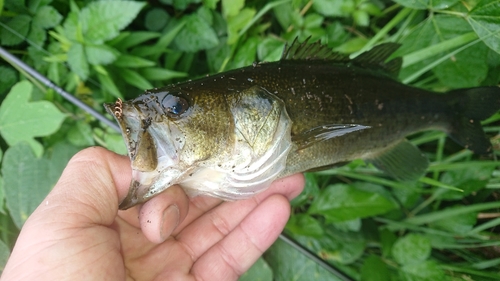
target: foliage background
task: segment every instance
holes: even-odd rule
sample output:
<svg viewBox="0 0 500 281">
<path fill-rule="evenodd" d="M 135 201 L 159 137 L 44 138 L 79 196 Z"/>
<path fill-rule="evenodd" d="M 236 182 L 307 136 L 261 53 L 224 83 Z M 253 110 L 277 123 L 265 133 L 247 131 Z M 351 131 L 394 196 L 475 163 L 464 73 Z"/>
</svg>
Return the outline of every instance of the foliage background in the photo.
<svg viewBox="0 0 500 281">
<path fill-rule="evenodd" d="M 148 1 L 34 0 L 0 0 L 0 44 L 56 83 L 102 113 L 102 103 L 135 97 L 145 89 L 251 64 L 255 61 L 273 61 L 279 59 L 284 44 L 298 36 L 301 41 L 310 36 L 312 41 L 320 40 L 336 51 L 356 54 L 382 42 L 397 42 L 402 44 L 396 55 L 403 56 L 404 61 L 400 79 L 415 86 L 439 92 L 458 88 L 499 84 L 500 74 L 500 0 L 420 0 L 277 0 L 152 0 Z M 432 162 L 427 175 L 415 183 L 405 184 L 393 181 L 359 160 L 340 168 L 307 175 L 306 190 L 292 202 L 293 214 L 287 226 L 286 233 L 341 270 L 353 280 L 500 280 L 499 201 L 500 173 L 496 159 L 499 143 L 498 136 L 500 115 L 496 114 L 483 123 L 497 151 L 491 156 L 476 156 L 452 143 L 441 132 L 428 132 L 412 136 L 411 141 L 419 146 Z M 53 186 L 70 157 L 85 146 L 100 145 L 122 154 L 126 152 L 120 135 L 71 104 L 7 61 L 0 61 L 0 265 L 4 263 L 23 223 Z M 332 275 L 282 241 L 278 241 L 241 280 L 343 280 Z"/>
</svg>

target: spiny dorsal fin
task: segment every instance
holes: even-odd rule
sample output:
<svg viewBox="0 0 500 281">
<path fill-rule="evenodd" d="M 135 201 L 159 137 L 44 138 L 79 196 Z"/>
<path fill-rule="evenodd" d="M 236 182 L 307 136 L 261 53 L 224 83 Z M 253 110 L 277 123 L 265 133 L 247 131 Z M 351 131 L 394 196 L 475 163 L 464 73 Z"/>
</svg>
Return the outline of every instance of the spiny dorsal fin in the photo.
<svg viewBox="0 0 500 281">
<path fill-rule="evenodd" d="M 386 62 L 387 60 L 401 45 L 396 43 L 385 43 L 374 47 L 370 50 L 361 54 L 352 60 L 353 64 L 360 67 L 374 70 L 379 71 L 383 71 L 393 76 L 397 76 L 401 67 L 402 62 L 402 58 L 398 57 Z"/>
<path fill-rule="evenodd" d="M 298 42 L 298 38 L 297 36 L 291 45 L 286 44 L 282 55 L 281 60 L 330 60 L 336 62 L 349 62 L 350 60 L 348 56 L 346 55 L 334 52 L 326 45 L 322 45 L 320 41 L 309 44 L 308 43 L 310 36 L 302 43 Z"/>
<path fill-rule="evenodd" d="M 301 43 L 298 40 L 297 36 L 291 45 L 286 44 L 282 55 L 281 60 L 327 60 L 338 63 L 350 64 L 367 69 L 377 71 L 381 71 L 393 77 L 397 77 L 402 63 L 402 59 L 398 57 L 387 62 L 386 61 L 401 45 L 394 43 L 387 43 L 376 46 L 369 51 L 363 53 L 351 60 L 349 56 L 332 51 L 328 46 L 322 45 L 320 41 L 308 44 L 310 37 Z"/>
</svg>

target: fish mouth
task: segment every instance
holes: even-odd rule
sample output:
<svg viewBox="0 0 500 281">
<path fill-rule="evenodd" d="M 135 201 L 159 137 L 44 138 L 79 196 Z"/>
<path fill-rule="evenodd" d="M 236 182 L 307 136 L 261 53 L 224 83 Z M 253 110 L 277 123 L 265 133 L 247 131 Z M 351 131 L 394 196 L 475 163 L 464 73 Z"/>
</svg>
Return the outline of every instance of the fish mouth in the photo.
<svg viewBox="0 0 500 281">
<path fill-rule="evenodd" d="M 106 111 L 113 116 L 118 123 L 128 151 L 128 155 L 131 161 L 132 173 L 132 178 L 127 196 L 123 200 L 119 205 L 119 210 L 124 210 L 145 202 L 167 188 L 172 185 L 179 173 L 170 168 L 178 163 L 178 158 L 177 151 L 181 150 L 183 142 L 172 142 L 171 139 L 184 140 L 184 138 L 176 127 L 161 121 L 156 122 L 152 121 L 151 115 L 137 107 L 131 102 L 123 102 L 119 100 L 115 103 L 110 103 L 104 104 Z M 169 171 L 164 173 L 165 169 Z"/>
</svg>

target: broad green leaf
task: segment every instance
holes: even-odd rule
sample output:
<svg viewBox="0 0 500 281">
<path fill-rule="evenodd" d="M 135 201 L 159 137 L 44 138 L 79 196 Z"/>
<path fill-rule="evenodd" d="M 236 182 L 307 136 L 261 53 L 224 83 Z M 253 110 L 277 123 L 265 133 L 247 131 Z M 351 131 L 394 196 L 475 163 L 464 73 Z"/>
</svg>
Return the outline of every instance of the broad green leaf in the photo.
<svg viewBox="0 0 500 281">
<path fill-rule="evenodd" d="M 34 24 L 33 23 L 28 34 L 26 38 L 30 44 L 32 44 L 36 46 L 42 45 L 45 42 L 46 38 L 46 31 L 42 28 Z"/>
<path fill-rule="evenodd" d="M 272 38 L 266 38 L 259 44 L 257 52 L 258 54 L 259 61 L 266 61 L 268 62 L 275 61 L 279 60 L 282 54 L 283 50 L 283 44 L 281 41 L 271 37 Z"/>
<path fill-rule="evenodd" d="M 17 76 L 17 72 L 11 68 L 2 65 L 1 67 L 0 65 L 0 96 L 6 92 L 9 89 L 16 83 L 18 79 Z"/>
<path fill-rule="evenodd" d="M 5 201 L 5 194 L 4 181 L 2 177 L 0 175 L 0 213 L 6 215 L 4 203 Z M 1 159 L 1 154 L 0 156 L 0 161 Z M 1 149 L 0 151 L 1 153 Z"/>
<path fill-rule="evenodd" d="M 232 44 L 236 43 L 239 37 L 239 31 L 245 27 L 249 22 L 251 22 L 256 13 L 255 9 L 245 8 L 236 16 L 228 18 L 227 25 L 228 23 L 228 35 L 227 44 L 231 45 Z M 251 38 L 254 39 L 258 39 L 256 38 Z"/>
<path fill-rule="evenodd" d="M 222 0 L 222 11 L 225 18 L 233 17 L 237 15 L 244 6 L 245 2 L 245 0 Z"/>
<path fill-rule="evenodd" d="M 153 81 L 169 80 L 169 79 L 186 77 L 188 75 L 187 74 L 183 72 L 179 72 L 166 69 L 158 68 L 146 68 L 144 69 L 140 69 L 139 71 L 140 73 L 145 79 Z"/>
<path fill-rule="evenodd" d="M 167 24 L 170 18 L 170 16 L 164 9 L 156 8 L 155 8 L 147 12 L 145 19 L 145 23 L 144 24 L 147 29 L 153 31 L 159 31 L 163 29 Z"/>
<path fill-rule="evenodd" d="M 120 30 L 126 27 L 138 14 L 145 4 L 144 2 L 126 1 L 96 1 L 90 3 L 81 10 L 79 19 L 82 25 L 82 30 L 86 41 L 95 44 L 100 44 L 117 36 Z"/>
<path fill-rule="evenodd" d="M 233 69 L 242 67 L 250 65 L 256 61 L 257 46 L 259 42 L 259 39 L 255 37 L 251 37 L 242 44 L 238 49 L 236 53 L 233 57 L 228 67 L 229 69 Z"/>
<path fill-rule="evenodd" d="M 264 255 L 264 259 L 268 262 L 269 266 L 273 269 L 275 281 L 288 281 L 311 280 L 330 280 L 335 281 L 339 280 L 319 265 L 281 240 L 277 240 Z"/>
<path fill-rule="evenodd" d="M 301 206 L 307 203 L 308 203 L 318 196 L 320 192 L 316 177 L 314 174 L 310 173 L 306 173 L 304 174 L 306 182 L 304 189 L 298 196 L 291 201 L 291 203 L 292 207 L 296 207 Z"/>
<path fill-rule="evenodd" d="M 211 73 L 218 73 L 221 68 L 224 62 L 231 54 L 231 50 L 230 46 L 226 44 L 226 42 L 225 38 L 221 38 L 221 39 L 217 47 L 207 50 L 207 62 Z"/>
<path fill-rule="evenodd" d="M 83 80 L 87 79 L 89 75 L 89 65 L 86 58 L 83 45 L 78 43 L 74 43 L 70 48 L 67 54 L 67 58 L 68 64 L 71 70 L 76 74 Z"/>
<path fill-rule="evenodd" d="M 331 223 L 332 226 L 339 230 L 346 232 L 351 231 L 355 232 L 359 232 L 361 228 L 362 224 L 362 223 L 361 219 L 357 218 L 359 219 L 350 220 L 346 221 L 338 222 Z"/>
<path fill-rule="evenodd" d="M 389 270 L 387 266 L 379 256 L 371 255 L 365 259 L 361 268 L 361 281 L 373 281 L 390 280 L 389 275 Z"/>
<path fill-rule="evenodd" d="M 349 232 L 341 231 L 329 225 L 324 226 L 325 235 L 315 238 L 309 236 L 293 235 L 301 244 L 306 246 L 312 251 L 326 260 L 336 262 L 343 264 L 350 264 L 358 260 L 363 254 L 367 242 L 360 232 Z"/>
<path fill-rule="evenodd" d="M 78 147 L 84 147 L 91 146 L 95 144 L 92 136 L 92 130 L 91 126 L 87 123 L 83 122 L 76 122 L 76 124 L 75 125 L 71 127 L 67 134 L 67 140 L 72 144 Z"/>
<path fill-rule="evenodd" d="M 134 86 L 138 88 L 143 90 L 148 89 L 152 89 L 153 85 L 136 71 L 124 68 L 120 68 L 122 69 L 118 69 L 120 76 L 126 83 Z"/>
<path fill-rule="evenodd" d="M 428 238 L 422 235 L 411 233 L 403 237 L 398 239 L 394 244 L 392 248 L 392 254 L 397 262 L 403 265 L 418 263 L 425 261 L 430 255 L 431 251 L 431 244 Z"/>
<path fill-rule="evenodd" d="M 92 65 L 106 65 L 111 63 L 116 59 L 119 54 L 119 52 L 108 46 L 104 44 L 102 45 L 94 45 L 96 46 L 86 45 L 85 48 L 85 52 L 88 63 Z"/>
<path fill-rule="evenodd" d="M 154 66 L 156 63 L 153 61 L 149 60 L 136 56 L 124 54 L 121 54 L 113 63 L 114 65 L 119 67 L 122 68 L 134 68 L 147 67 Z"/>
<path fill-rule="evenodd" d="M 423 10 L 424 9 L 432 9 L 437 10 L 446 9 L 452 6 L 458 2 L 460 1 L 458 0 L 416 0 L 418 1 L 412 0 L 393 0 L 396 2 L 406 7 Z"/>
<path fill-rule="evenodd" d="M 10 250 L 8 246 L 1 240 L 0 241 L 0 275 L 1 275 L 4 269 L 10 255 Z"/>
<path fill-rule="evenodd" d="M 56 26 L 60 23 L 62 19 L 62 15 L 54 8 L 51 6 L 42 6 L 37 11 L 34 17 L 33 18 L 33 25 L 39 26 L 40 28 L 47 29 L 52 28 Z"/>
<path fill-rule="evenodd" d="M 439 197 L 439 199 L 448 200 L 458 200 L 471 194 L 485 187 L 491 177 L 493 171 L 496 167 L 491 166 L 469 165 L 471 166 L 465 169 L 451 170 L 446 172 L 441 175 L 440 181 L 445 184 L 453 185 L 458 188 L 463 190 L 463 192 L 458 192 L 450 190 L 444 190 Z"/>
<path fill-rule="evenodd" d="M 99 71 L 97 71 L 97 76 L 100 82 L 104 89 L 117 98 L 123 98 L 122 94 L 117 87 L 114 82 L 108 74 L 107 72 L 103 73 Z"/>
<path fill-rule="evenodd" d="M 18 228 L 21 228 L 25 221 L 48 193 L 55 182 L 48 182 L 47 177 L 49 173 L 49 165 L 46 159 L 37 159 L 27 143 L 20 143 L 10 147 L 5 153 L 5 157 L 2 167 L 2 172 L 4 179 L 6 198 L 6 204 L 14 222 Z"/>
<path fill-rule="evenodd" d="M 297 214 L 291 216 L 286 226 L 286 229 L 295 234 L 300 235 L 315 237 L 321 237 L 324 233 L 322 226 L 316 219 L 309 215 L 305 214 Z"/>
<path fill-rule="evenodd" d="M 24 39 L 28 34 L 32 18 L 27 15 L 21 14 L 14 17 L 6 23 L 6 27 L 2 27 L 0 35 L 1 44 L 7 46 L 11 46 L 19 44 L 24 41 Z"/>
<path fill-rule="evenodd" d="M 483 41 L 486 45 L 498 53 L 500 53 L 500 0 L 482 0 L 470 11 L 467 18 L 469 23 L 477 34 Z"/>
<path fill-rule="evenodd" d="M 209 49 L 214 47 L 218 45 L 219 41 L 217 36 L 212 28 L 205 20 L 201 18 L 196 15 L 190 15 L 184 17 L 185 24 L 178 34 L 175 38 L 174 41 L 177 47 L 181 50 L 187 52 L 196 52 L 205 49 Z"/>
<path fill-rule="evenodd" d="M 351 186 L 343 184 L 329 185 L 312 204 L 308 212 L 311 214 L 323 215 L 329 221 L 336 222 L 349 220 L 382 214 L 395 208 L 395 204 L 379 194 L 359 190 Z"/>
<path fill-rule="evenodd" d="M 241 275 L 238 281 L 272 281 L 273 279 L 273 272 L 272 270 L 267 263 L 263 258 L 259 258 L 248 271 Z"/>
<path fill-rule="evenodd" d="M 16 226 L 21 228 L 24 222 L 28 217 L 41 202 L 56 183 L 64 168 L 71 157 L 76 153 L 77 149 L 67 144 L 57 144 L 48 150 L 48 154 L 41 158 L 36 158 L 29 146 L 25 143 L 20 143 L 10 147 L 6 152 L 2 167 L 2 172 L 4 179 L 7 207 Z"/>
<path fill-rule="evenodd" d="M 16 84 L 11 90 L 0 106 L 0 133 L 6 142 L 11 146 L 23 141 L 29 142 L 37 155 L 41 155 L 41 150 L 34 138 L 49 135 L 57 131 L 66 116 L 59 111 L 52 103 L 45 101 L 29 102 L 32 91 L 32 85 L 27 80 Z"/>
<path fill-rule="evenodd" d="M 113 47 L 120 50 L 125 50 L 128 48 L 136 46 L 145 42 L 146 41 L 160 37 L 161 34 L 157 32 L 143 31 L 139 31 L 135 32 L 121 32 L 120 35 L 109 41 L 106 43 Z"/>
<path fill-rule="evenodd" d="M 205 6 L 211 9 L 215 9 L 219 0 L 202 0 L 202 1 L 204 5 Z"/>
<path fill-rule="evenodd" d="M 316 12 L 325 16 L 331 16 L 336 17 L 340 16 L 344 16 L 348 15 L 344 12 L 343 6 L 344 2 L 342 1 L 319 0 L 315 0 L 312 6 Z"/>
<path fill-rule="evenodd" d="M 436 229 L 444 230 L 457 235 L 457 236 L 466 234 L 472 230 L 477 221 L 477 212 L 472 212 L 453 216 L 445 219 L 433 221 L 429 226 Z M 447 209 L 461 208 L 464 206 L 455 206 L 450 208 L 446 208 Z"/>
<path fill-rule="evenodd" d="M 114 132 L 112 133 L 106 132 L 99 128 L 94 128 L 94 134 L 98 137 L 96 138 L 100 139 L 104 141 L 104 143 L 99 143 L 104 146 L 108 149 L 114 152 L 122 155 L 126 155 L 128 153 L 122 135 Z"/>
<path fill-rule="evenodd" d="M 412 281 L 430 281 L 443 280 L 447 280 L 445 273 L 436 262 L 432 261 L 424 261 L 424 262 L 408 264 L 404 265 L 401 269 L 401 273 L 403 280 Z"/>
<path fill-rule="evenodd" d="M 450 88 L 471 87 L 476 86 L 487 77 L 488 68 L 486 61 L 487 52 L 483 45 L 479 43 L 472 46 L 450 58 L 439 65 L 433 70 L 444 85 Z M 404 54 L 408 54 L 428 47 L 444 41 L 456 38 L 472 31 L 471 28 L 464 19 L 447 15 L 438 15 L 430 17 L 413 30 L 403 41 L 403 46 L 394 54 L 397 56 Z M 440 54 L 413 64 L 403 69 L 399 75 L 402 81 L 429 65 L 446 54 L 452 52 L 460 46 L 443 46 L 443 50 Z"/>
</svg>

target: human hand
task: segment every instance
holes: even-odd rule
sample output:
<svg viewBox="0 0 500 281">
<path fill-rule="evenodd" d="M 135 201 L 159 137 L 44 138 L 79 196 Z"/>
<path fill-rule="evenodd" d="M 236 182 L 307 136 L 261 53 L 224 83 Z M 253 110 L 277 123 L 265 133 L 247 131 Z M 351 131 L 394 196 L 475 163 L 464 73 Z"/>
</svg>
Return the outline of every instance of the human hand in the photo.
<svg viewBox="0 0 500 281">
<path fill-rule="evenodd" d="M 84 150 L 72 158 L 55 187 L 25 223 L 1 278 L 3 280 L 235 280 L 248 269 L 277 238 L 287 222 L 290 210 L 289 201 L 302 191 L 305 182 L 300 174 L 276 181 L 269 189 L 251 199 L 226 203 L 214 198 L 204 197 L 188 198 L 179 186 L 174 186 L 144 204 L 125 211 L 118 211 L 118 204 L 126 195 L 131 178 L 130 162 L 127 157 L 118 155 L 101 148 L 94 147 Z"/>
</svg>

